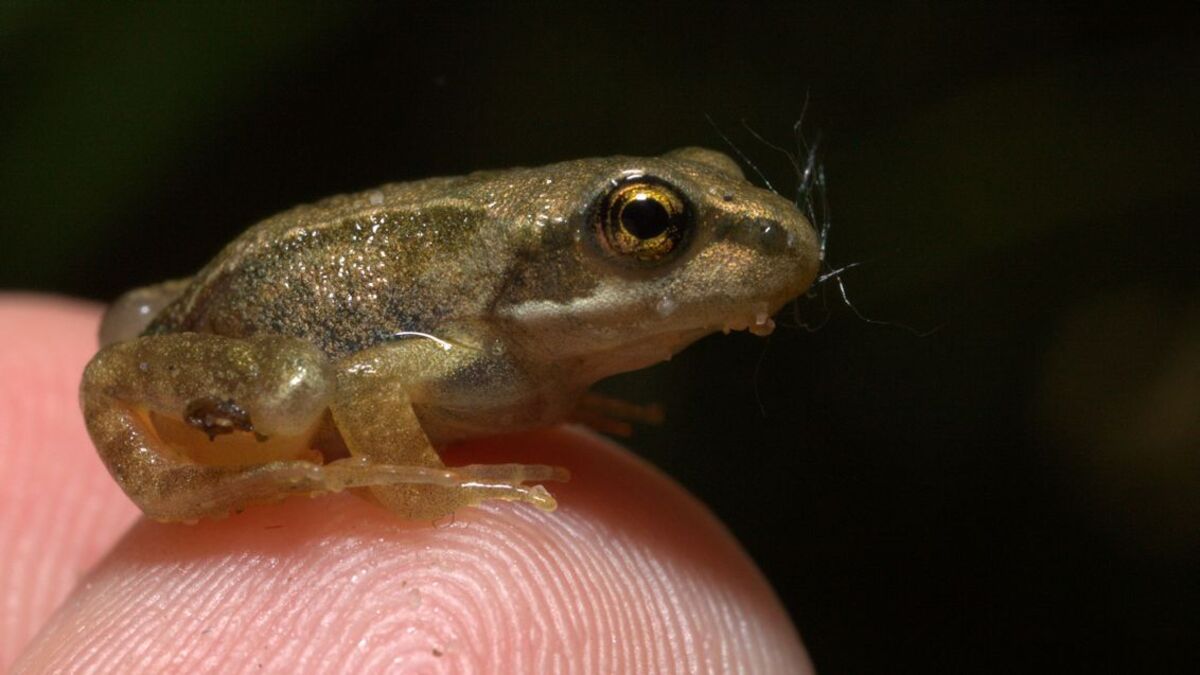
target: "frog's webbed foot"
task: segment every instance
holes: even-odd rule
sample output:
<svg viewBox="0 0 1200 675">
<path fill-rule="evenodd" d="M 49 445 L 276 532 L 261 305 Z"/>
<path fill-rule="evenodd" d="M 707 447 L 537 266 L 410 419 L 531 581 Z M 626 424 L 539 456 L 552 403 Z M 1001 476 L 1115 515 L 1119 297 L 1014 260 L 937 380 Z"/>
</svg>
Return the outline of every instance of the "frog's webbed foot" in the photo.
<svg viewBox="0 0 1200 675">
<path fill-rule="evenodd" d="M 664 414 L 662 407 L 657 404 L 638 404 L 592 392 L 587 392 L 582 396 L 576 409 L 571 415 L 570 420 L 600 432 L 619 437 L 628 437 L 632 435 L 633 429 L 632 423 L 651 425 L 658 425 L 663 422 Z"/>
</svg>

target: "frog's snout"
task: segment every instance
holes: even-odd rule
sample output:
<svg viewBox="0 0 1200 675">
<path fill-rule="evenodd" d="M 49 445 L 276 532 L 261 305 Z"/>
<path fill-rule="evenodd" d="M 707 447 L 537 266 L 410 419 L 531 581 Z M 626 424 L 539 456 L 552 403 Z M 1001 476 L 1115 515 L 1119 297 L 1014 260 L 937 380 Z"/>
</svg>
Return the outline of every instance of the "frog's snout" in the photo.
<svg viewBox="0 0 1200 675">
<path fill-rule="evenodd" d="M 770 257 L 784 256 L 793 257 L 802 256 L 807 246 L 811 245 L 811 237 L 807 236 L 811 229 L 806 221 L 798 215 L 792 219 L 787 213 L 766 215 L 756 214 L 737 217 L 727 220 L 719 230 L 719 235 L 726 240 L 748 247 L 757 252 Z"/>
<path fill-rule="evenodd" d="M 768 207 L 730 217 L 718 231 L 719 238 L 754 252 L 753 272 L 748 273 L 754 292 L 789 301 L 810 285 L 815 277 L 820 263 L 819 245 L 815 231 L 802 214 L 789 203 L 773 208 Z"/>
</svg>

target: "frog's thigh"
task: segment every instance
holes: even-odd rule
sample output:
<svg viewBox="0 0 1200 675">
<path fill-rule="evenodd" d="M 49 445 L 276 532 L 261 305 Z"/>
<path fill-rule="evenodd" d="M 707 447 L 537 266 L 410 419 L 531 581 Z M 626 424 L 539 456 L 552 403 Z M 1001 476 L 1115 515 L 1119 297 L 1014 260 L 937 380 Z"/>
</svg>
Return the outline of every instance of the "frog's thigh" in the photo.
<svg viewBox="0 0 1200 675">
<path fill-rule="evenodd" d="M 523 482 L 566 479 L 565 470 L 539 465 L 475 465 L 446 468 L 422 428 L 413 403 L 424 403 L 422 383 L 446 377 L 461 365 L 460 356 L 430 341 L 405 341 L 372 348 L 338 361 L 338 391 L 331 405 L 334 421 L 351 454 L 370 470 L 379 474 L 370 494 L 378 503 L 408 519 L 430 519 L 447 515 L 461 507 L 492 499 L 524 501 L 547 510 L 555 508 L 555 501 L 542 486 L 523 486 Z"/>
<path fill-rule="evenodd" d="M 303 341 L 276 336 L 242 340 L 210 335 L 185 333 L 141 338 L 108 346 L 90 362 L 84 374 L 81 397 L 87 428 L 107 467 L 127 494 L 147 515 L 162 520 L 190 520 L 206 516 L 219 516 L 252 503 L 270 501 L 292 493 L 314 492 L 342 487 L 320 465 L 296 458 L 309 455 L 309 439 L 325 413 L 335 385 L 332 366 L 320 351 Z M 205 434 L 190 429 L 192 446 L 164 440 L 162 420 L 172 420 L 177 432 L 190 414 L 194 425 L 213 435 L 239 428 L 247 441 L 245 462 L 227 456 L 218 462 L 206 462 L 203 455 L 215 446 Z M 257 445 L 250 431 L 268 439 Z M 265 447 L 274 456 L 261 459 Z"/>
</svg>

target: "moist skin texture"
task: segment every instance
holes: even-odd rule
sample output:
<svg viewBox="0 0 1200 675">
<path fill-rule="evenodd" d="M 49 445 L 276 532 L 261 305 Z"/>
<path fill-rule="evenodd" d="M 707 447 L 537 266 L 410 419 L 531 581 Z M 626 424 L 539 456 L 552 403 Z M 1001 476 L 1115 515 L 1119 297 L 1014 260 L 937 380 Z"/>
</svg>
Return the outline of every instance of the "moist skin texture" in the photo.
<svg viewBox="0 0 1200 675">
<path fill-rule="evenodd" d="M 453 441 L 623 413 L 623 407 L 585 393 L 600 378 L 656 363 L 717 329 L 770 333 L 772 314 L 811 284 L 820 262 L 813 228 L 791 202 L 749 184 L 731 159 L 713 151 L 688 147 L 656 158 L 612 157 L 388 185 L 291 209 L 251 227 L 194 276 L 132 291 L 114 303 L 102 326 L 102 349 L 86 368 L 80 395 L 89 432 L 112 476 L 145 514 L 163 521 L 194 521 L 285 497 L 353 489 L 408 519 L 430 519 L 488 499 L 520 500 L 548 510 L 556 503 L 540 482 L 568 478 L 565 469 L 543 465 L 498 464 L 445 467 L 437 449 Z"/>
</svg>

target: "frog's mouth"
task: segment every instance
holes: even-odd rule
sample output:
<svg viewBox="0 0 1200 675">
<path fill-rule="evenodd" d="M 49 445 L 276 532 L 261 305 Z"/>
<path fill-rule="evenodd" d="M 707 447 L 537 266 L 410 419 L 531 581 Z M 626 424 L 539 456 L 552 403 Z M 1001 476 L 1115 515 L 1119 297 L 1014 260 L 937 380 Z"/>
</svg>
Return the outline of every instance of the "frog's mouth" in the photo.
<svg viewBox="0 0 1200 675">
<path fill-rule="evenodd" d="M 757 302 L 747 306 L 743 305 L 729 311 L 707 310 L 702 315 L 684 319 L 680 316 L 663 315 L 664 308 L 660 304 L 659 310 L 661 326 L 657 330 L 651 325 L 646 325 L 642 331 L 634 331 L 637 337 L 621 340 L 602 351 L 607 354 L 620 355 L 625 359 L 638 364 L 627 369 L 641 368 L 668 359 L 691 344 L 708 335 L 718 332 L 726 333 L 746 331 L 758 336 L 769 336 L 777 326 L 771 316 L 783 307 L 781 302 L 777 307 L 765 302 Z M 672 318 L 682 319 L 678 325 L 672 325 Z"/>
<path fill-rule="evenodd" d="M 787 302 L 765 300 L 692 305 L 663 296 L 648 307 L 644 304 L 606 303 L 599 298 L 577 303 L 566 312 L 562 306 L 543 302 L 523 304 L 505 317 L 514 322 L 514 337 L 540 358 L 574 363 L 581 377 L 598 379 L 620 372 L 639 369 L 668 359 L 691 344 L 712 333 L 746 331 L 758 336 L 771 335 L 776 325 L 771 316 Z"/>
<path fill-rule="evenodd" d="M 753 306 L 749 314 L 728 319 L 720 326 L 720 330 L 726 334 L 737 331 L 747 331 L 758 336 L 768 336 L 774 331 L 776 325 L 773 319 L 767 303 L 763 302 Z"/>
<path fill-rule="evenodd" d="M 727 334 L 739 331 L 746 331 L 759 336 L 766 336 L 772 333 L 777 325 L 771 317 L 787 303 L 775 303 L 774 306 L 766 301 L 760 301 L 747 305 L 738 305 L 733 307 L 706 310 L 699 316 L 681 320 L 682 326 L 649 332 L 665 334 L 699 332 L 706 334 L 720 332 Z M 671 302 L 664 299 L 656 307 L 660 322 L 671 322 L 676 310 Z"/>
<path fill-rule="evenodd" d="M 765 303 L 757 303 L 748 309 L 744 307 L 728 314 L 728 318 L 714 320 L 712 313 L 706 311 L 704 317 L 678 325 L 663 324 L 657 328 L 645 326 L 643 330 L 634 330 L 626 337 L 606 342 L 597 341 L 589 352 L 581 354 L 581 373 L 587 373 L 584 379 L 596 380 L 621 372 L 636 370 L 671 359 L 674 355 L 700 339 L 717 332 L 730 333 L 736 331 L 746 331 L 759 336 L 769 335 L 776 326 L 771 317 L 770 306 Z"/>
</svg>

